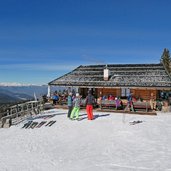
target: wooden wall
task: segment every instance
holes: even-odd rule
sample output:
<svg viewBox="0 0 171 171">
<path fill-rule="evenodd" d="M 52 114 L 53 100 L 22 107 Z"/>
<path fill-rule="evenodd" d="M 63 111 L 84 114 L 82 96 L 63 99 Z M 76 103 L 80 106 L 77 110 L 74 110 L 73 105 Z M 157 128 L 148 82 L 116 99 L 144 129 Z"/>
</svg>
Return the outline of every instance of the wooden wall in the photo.
<svg viewBox="0 0 171 171">
<path fill-rule="evenodd" d="M 137 98 L 142 98 L 144 100 L 149 100 L 151 95 L 151 93 L 153 93 L 155 100 L 158 96 L 158 91 L 154 89 L 131 89 L 131 93 L 133 93 L 133 96 Z"/>
<path fill-rule="evenodd" d="M 106 95 L 107 96 L 111 94 L 112 95 L 116 97 L 116 96 L 120 96 L 121 94 L 121 89 L 120 88 L 116 89 L 108 88 L 98 88 L 97 91 L 97 95 L 98 97 L 102 95 Z"/>
<path fill-rule="evenodd" d="M 137 98 L 142 98 L 144 100 L 149 100 L 152 92 L 156 100 L 157 97 L 158 99 L 158 90 L 152 89 L 147 89 L 133 88 L 135 89 L 130 89 L 130 91 L 136 99 Z M 115 97 L 117 96 L 121 96 L 121 88 L 94 88 L 96 89 L 92 89 L 93 95 L 97 98 L 101 96 L 105 95 L 107 96 L 111 94 Z M 87 94 L 88 90 L 88 88 L 81 88 L 79 92 L 80 92 L 80 93 L 84 98 Z"/>
</svg>

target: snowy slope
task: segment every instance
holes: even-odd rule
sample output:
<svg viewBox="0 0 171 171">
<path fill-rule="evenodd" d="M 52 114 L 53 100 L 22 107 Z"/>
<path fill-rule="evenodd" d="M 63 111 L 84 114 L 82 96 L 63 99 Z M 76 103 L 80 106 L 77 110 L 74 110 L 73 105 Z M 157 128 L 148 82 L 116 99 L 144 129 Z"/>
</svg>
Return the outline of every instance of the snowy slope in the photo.
<svg viewBox="0 0 171 171">
<path fill-rule="evenodd" d="M 52 120 L 58 121 L 50 127 L 42 126 L 41 128 L 27 129 L 22 129 L 24 123 L 7 129 L 0 129 L 0 170 L 4 171 L 85 171 L 111 171 L 115 170 L 120 171 L 142 171 L 146 170 L 159 171 L 171 171 L 171 113 L 159 114 L 156 116 L 148 116 L 124 114 L 94 112 L 96 119 L 92 121 L 88 121 L 86 117 L 85 111 L 81 111 L 80 113 L 83 120 L 79 121 L 72 121 L 66 118 L 67 110 L 53 109 L 50 114 L 57 114 L 53 117 L 48 119 L 41 118 L 34 120 L 40 122 L 44 120 L 48 121 Z M 140 120 L 144 122 L 134 125 L 130 125 L 129 121 Z"/>
</svg>

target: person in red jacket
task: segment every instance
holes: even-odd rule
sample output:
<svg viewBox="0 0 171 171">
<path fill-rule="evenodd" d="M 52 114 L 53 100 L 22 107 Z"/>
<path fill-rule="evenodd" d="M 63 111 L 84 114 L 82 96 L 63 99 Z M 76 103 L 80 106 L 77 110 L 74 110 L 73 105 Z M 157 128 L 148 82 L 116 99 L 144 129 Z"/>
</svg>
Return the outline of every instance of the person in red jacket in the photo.
<svg viewBox="0 0 171 171">
<path fill-rule="evenodd" d="M 95 102 L 94 96 L 92 95 L 91 91 L 89 91 L 87 96 L 86 99 L 86 108 L 88 119 L 89 120 L 93 120 L 94 119 L 93 112 L 93 105 Z"/>
</svg>

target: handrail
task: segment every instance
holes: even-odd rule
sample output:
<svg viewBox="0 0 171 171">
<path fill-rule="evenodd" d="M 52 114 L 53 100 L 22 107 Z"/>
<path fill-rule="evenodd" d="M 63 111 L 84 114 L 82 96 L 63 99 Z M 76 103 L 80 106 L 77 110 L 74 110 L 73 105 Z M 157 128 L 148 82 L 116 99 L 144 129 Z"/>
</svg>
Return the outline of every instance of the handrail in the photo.
<svg viewBox="0 0 171 171">
<path fill-rule="evenodd" d="M 42 102 L 40 101 L 29 101 L 27 102 L 26 102 L 15 105 L 9 107 L 6 112 L 2 113 L 1 112 L 2 116 L 0 119 L 2 126 L 1 126 L 2 128 L 7 119 L 11 119 L 18 118 L 25 116 L 29 114 L 31 115 L 34 114 L 39 114 L 41 110 L 43 110 Z"/>
</svg>

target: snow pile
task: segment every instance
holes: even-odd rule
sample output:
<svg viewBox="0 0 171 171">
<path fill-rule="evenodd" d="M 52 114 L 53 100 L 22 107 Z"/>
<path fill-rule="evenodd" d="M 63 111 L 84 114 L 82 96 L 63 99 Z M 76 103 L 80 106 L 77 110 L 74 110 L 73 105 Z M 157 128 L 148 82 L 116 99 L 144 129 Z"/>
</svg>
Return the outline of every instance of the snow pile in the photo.
<svg viewBox="0 0 171 171">
<path fill-rule="evenodd" d="M 25 124 L 23 123 L 8 129 L 0 129 L 0 160 L 0 170 L 13 171 L 92 171 L 107 171 L 111 170 L 124 171 L 139 171 L 143 170 L 162 171 L 167 171 L 171 170 L 171 119 L 171 114 L 167 113 L 164 114 L 160 113 L 156 116 L 138 115 L 94 112 L 95 120 L 91 121 L 87 121 L 87 116 L 85 111 L 80 112 L 81 121 L 72 121 L 67 118 L 67 110 L 54 109 L 49 111 L 49 115 L 54 114 L 54 116 L 50 118 L 45 118 L 39 117 L 33 121 L 41 122 L 43 119 L 48 122 L 52 120 L 57 120 L 51 127 L 43 125 L 41 128 L 27 129 L 21 127 Z M 142 121 L 134 125 L 129 124 L 132 121 Z"/>
</svg>

